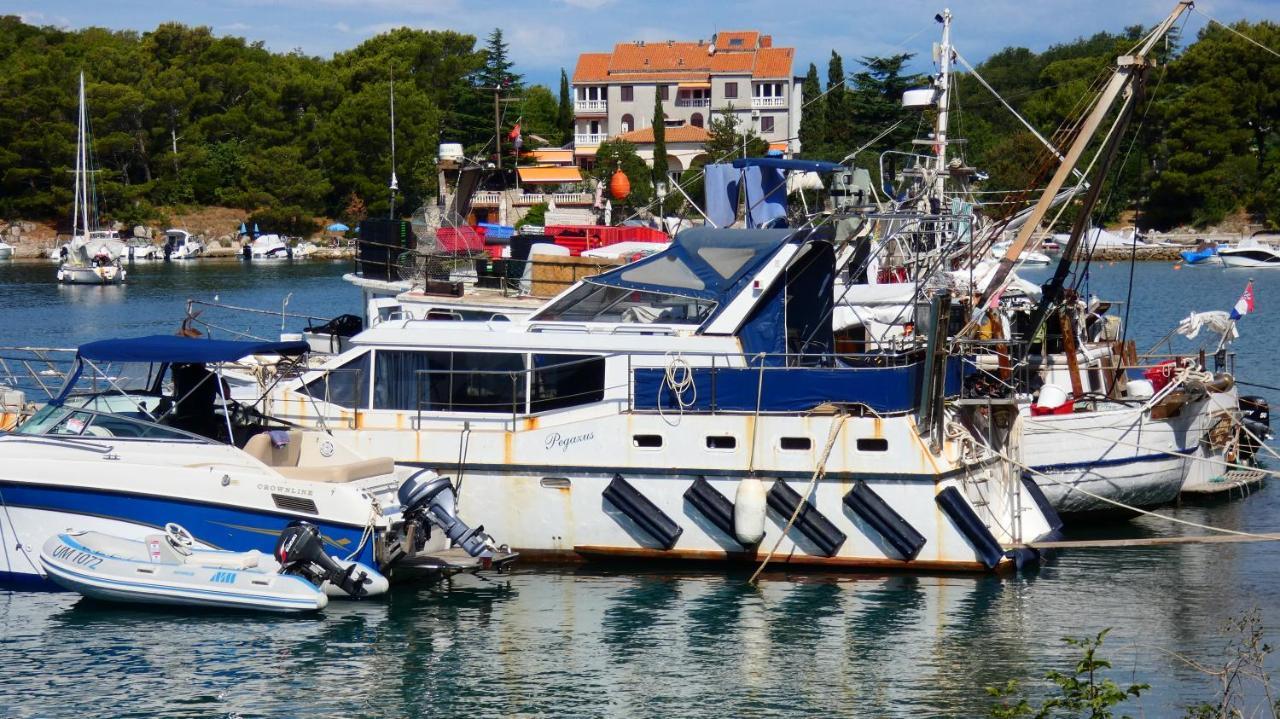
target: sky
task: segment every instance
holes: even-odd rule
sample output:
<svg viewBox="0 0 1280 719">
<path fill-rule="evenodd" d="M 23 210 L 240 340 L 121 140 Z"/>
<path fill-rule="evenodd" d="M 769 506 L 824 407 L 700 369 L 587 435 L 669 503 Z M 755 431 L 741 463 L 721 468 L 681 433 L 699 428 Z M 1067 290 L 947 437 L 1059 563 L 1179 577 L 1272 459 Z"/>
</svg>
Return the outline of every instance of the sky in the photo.
<svg viewBox="0 0 1280 719">
<path fill-rule="evenodd" d="M 556 87 L 561 67 L 571 75 L 578 53 L 608 51 L 615 42 L 707 39 L 718 30 L 756 29 L 774 36 L 774 45 L 797 48 L 796 74 L 803 74 L 812 61 L 825 81 L 826 63 L 833 49 L 844 57 L 847 72 L 856 69 L 856 57 L 916 52 L 915 70 L 926 71 L 931 45 L 940 35 L 933 18 L 947 0 L 521 0 L 189 0 L 0 0 L 0 15 L 18 15 L 28 23 L 76 29 L 91 26 L 147 31 L 166 21 L 209 26 L 218 35 L 241 36 L 281 52 L 296 50 L 323 57 L 354 47 L 371 36 L 401 26 L 423 29 L 454 29 L 484 38 L 495 26 L 504 29 L 517 70 L 529 81 Z M 974 65 L 1007 45 L 1039 50 L 1102 30 L 1119 31 L 1129 25 L 1154 26 L 1174 7 L 1174 0 L 952 0 L 954 46 Z M 1270 20 L 1280 22 L 1280 0 L 1204 0 L 1185 18 L 1184 37 L 1190 39 L 1213 18 L 1222 22 Z"/>
</svg>

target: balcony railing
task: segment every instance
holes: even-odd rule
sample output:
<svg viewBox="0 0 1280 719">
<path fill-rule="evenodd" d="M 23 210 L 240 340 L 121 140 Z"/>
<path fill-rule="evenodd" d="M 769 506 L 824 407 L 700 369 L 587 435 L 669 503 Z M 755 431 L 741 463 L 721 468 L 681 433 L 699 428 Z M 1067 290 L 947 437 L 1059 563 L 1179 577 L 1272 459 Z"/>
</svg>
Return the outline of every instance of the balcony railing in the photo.
<svg viewBox="0 0 1280 719">
<path fill-rule="evenodd" d="M 602 113 L 607 111 L 607 100 L 577 100 L 575 103 L 575 111 L 579 113 Z"/>
<path fill-rule="evenodd" d="M 591 193 L 553 193 L 551 198 L 557 206 L 576 205 L 590 205 L 594 203 L 596 197 Z"/>
<path fill-rule="evenodd" d="M 475 193 L 472 197 L 472 206 L 496 206 L 500 204 L 501 193 L 492 191 L 481 191 Z"/>
<path fill-rule="evenodd" d="M 709 107 L 711 103 L 710 98 L 686 98 L 678 97 L 675 101 L 675 105 L 678 107 Z"/>
<path fill-rule="evenodd" d="M 607 135 L 603 133 L 592 134 L 590 133 L 579 133 L 575 135 L 575 145 L 584 146 L 590 146 L 599 145 L 607 139 Z"/>
<path fill-rule="evenodd" d="M 785 97 L 752 97 L 752 107 L 757 109 L 768 108 L 786 108 L 789 100 Z"/>
</svg>

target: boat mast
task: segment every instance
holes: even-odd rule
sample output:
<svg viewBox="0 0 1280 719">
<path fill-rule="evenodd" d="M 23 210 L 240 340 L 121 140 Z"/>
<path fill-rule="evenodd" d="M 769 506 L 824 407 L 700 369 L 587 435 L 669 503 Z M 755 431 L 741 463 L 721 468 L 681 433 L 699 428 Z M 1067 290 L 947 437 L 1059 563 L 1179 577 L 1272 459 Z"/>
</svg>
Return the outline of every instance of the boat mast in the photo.
<svg viewBox="0 0 1280 719">
<path fill-rule="evenodd" d="M 395 169 L 395 117 L 394 94 L 394 69 L 390 69 L 390 114 L 391 170 L 390 183 L 389 187 L 390 191 L 390 200 L 389 219 L 395 219 L 395 213 L 396 195 L 398 188 L 398 184 Z"/>
<path fill-rule="evenodd" d="M 83 223 L 82 242 L 88 239 L 87 166 L 85 96 L 84 75 L 82 71 L 79 76 L 78 105 L 78 129 L 74 179 L 72 242 L 76 241 L 76 233 L 81 230 L 81 223 Z"/>
<path fill-rule="evenodd" d="M 1192 0 L 1181 0 L 1165 20 L 1152 31 L 1134 54 L 1119 57 L 1113 75 L 1083 123 L 1080 131 L 1040 197 L 1027 221 L 1022 225 L 1016 238 L 1001 260 L 995 274 L 973 308 L 975 315 L 984 311 L 991 298 L 1002 290 L 1005 282 L 1034 233 L 1037 232 L 1055 197 L 1079 161 L 1090 141 L 1121 92 L 1126 92 L 1126 103 L 1133 103 L 1134 94 L 1130 85 L 1134 80 L 1141 82 L 1152 61 L 1147 57 L 1158 41 L 1166 35 L 1183 13 L 1193 6 Z M 1118 122 L 1128 117 L 1128 112 L 1122 112 Z M 1100 176 L 1105 174 L 1107 167 L 1100 168 Z M 1083 208 L 1081 212 L 1088 212 L 1089 208 Z"/>
<path fill-rule="evenodd" d="M 936 158 L 934 184 L 934 194 L 940 204 L 945 199 L 945 175 L 947 164 L 947 136 L 949 116 L 949 95 L 951 62 L 952 58 L 951 35 L 952 14 L 948 8 L 936 17 L 943 25 L 942 43 L 939 49 L 940 57 L 940 72 L 938 80 L 938 96 L 936 101 L 937 113 L 934 132 Z"/>
</svg>

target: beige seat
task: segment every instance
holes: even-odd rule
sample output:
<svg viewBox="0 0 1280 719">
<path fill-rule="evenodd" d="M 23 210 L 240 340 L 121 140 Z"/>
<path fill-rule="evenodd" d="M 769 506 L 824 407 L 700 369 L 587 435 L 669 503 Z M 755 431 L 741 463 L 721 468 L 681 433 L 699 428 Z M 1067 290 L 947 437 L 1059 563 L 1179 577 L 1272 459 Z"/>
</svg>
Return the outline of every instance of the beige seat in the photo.
<svg viewBox="0 0 1280 719">
<path fill-rule="evenodd" d="M 282 447 L 274 447 L 267 432 L 258 433 L 245 444 L 244 451 L 288 478 L 309 481 L 331 483 L 342 483 L 390 474 L 395 471 L 394 461 L 386 456 L 345 463 L 333 463 L 311 466 L 299 466 L 301 454 L 302 431 L 289 431 L 289 443 Z"/>
</svg>

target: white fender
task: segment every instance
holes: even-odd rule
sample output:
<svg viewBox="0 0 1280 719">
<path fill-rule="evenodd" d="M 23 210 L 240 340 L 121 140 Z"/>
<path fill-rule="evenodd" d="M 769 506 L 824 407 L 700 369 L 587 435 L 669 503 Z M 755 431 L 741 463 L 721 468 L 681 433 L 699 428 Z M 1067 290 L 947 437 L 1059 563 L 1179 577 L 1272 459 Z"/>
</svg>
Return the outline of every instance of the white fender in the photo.
<svg viewBox="0 0 1280 719">
<path fill-rule="evenodd" d="M 737 488 L 734 504 L 734 531 L 736 539 L 745 546 L 755 546 L 764 538 L 767 500 L 764 484 L 758 477 L 750 476 L 741 479 Z"/>
</svg>

